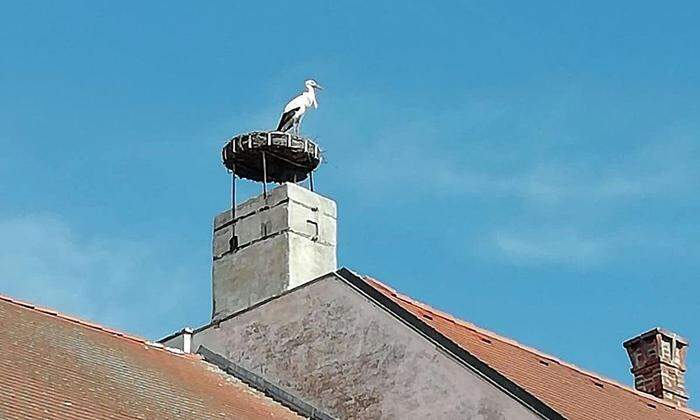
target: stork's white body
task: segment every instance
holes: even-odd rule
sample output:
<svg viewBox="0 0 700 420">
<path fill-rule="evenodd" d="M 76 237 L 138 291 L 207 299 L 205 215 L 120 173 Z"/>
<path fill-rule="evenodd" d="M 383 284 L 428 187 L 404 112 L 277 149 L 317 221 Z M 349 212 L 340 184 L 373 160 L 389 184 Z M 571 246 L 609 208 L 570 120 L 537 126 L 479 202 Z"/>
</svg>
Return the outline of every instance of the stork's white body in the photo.
<svg viewBox="0 0 700 420">
<path fill-rule="evenodd" d="M 321 88 L 312 80 L 310 80 L 305 83 L 307 90 L 291 100 L 284 108 L 277 130 L 286 132 L 291 129 L 298 135 L 301 121 L 309 107 L 319 108 L 316 98 L 315 88 Z"/>
</svg>

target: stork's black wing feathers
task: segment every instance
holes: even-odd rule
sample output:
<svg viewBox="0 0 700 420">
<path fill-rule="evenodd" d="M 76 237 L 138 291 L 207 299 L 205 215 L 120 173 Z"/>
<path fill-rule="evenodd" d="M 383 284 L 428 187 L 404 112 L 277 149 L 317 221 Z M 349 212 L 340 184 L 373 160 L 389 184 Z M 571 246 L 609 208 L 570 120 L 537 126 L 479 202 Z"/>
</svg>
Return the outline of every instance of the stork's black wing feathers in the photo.
<svg viewBox="0 0 700 420">
<path fill-rule="evenodd" d="M 279 122 L 277 129 L 277 131 L 285 132 L 289 130 L 292 126 L 292 118 L 296 111 L 298 111 L 301 107 L 297 107 L 289 110 L 289 111 L 283 113 Z"/>
</svg>

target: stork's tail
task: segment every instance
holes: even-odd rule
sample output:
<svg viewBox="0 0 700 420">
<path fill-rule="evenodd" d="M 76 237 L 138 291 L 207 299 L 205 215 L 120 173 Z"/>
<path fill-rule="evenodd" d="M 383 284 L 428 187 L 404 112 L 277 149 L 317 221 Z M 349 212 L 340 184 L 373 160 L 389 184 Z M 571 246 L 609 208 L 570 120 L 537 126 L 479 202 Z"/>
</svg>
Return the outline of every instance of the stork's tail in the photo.
<svg viewBox="0 0 700 420">
<path fill-rule="evenodd" d="M 294 108 L 283 113 L 281 117 L 277 127 L 277 131 L 283 132 L 287 132 L 293 125 L 293 115 L 301 108 Z"/>
</svg>

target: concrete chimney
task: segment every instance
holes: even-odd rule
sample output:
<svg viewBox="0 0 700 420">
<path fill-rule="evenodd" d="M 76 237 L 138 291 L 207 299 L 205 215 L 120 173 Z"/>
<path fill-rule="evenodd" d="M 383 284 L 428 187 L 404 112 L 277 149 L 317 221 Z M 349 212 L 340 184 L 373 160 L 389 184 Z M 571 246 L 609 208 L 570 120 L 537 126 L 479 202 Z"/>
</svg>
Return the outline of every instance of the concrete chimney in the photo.
<svg viewBox="0 0 700 420">
<path fill-rule="evenodd" d="M 629 355 L 632 365 L 631 371 L 634 376 L 635 388 L 640 391 L 651 394 L 681 407 L 686 407 L 689 398 L 685 388 L 686 354 L 689 342 L 676 334 L 660 328 L 656 328 L 627 341 L 623 344 Z"/>
<path fill-rule="evenodd" d="M 285 183 L 264 195 L 253 198 L 237 206 L 235 220 L 231 221 L 231 211 L 226 211 L 215 217 L 213 241 L 213 312 L 212 317 L 214 321 L 307 282 L 337 269 L 336 248 L 336 203 L 331 200 L 293 183 Z M 234 230 L 238 241 L 230 241 Z"/>
</svg>

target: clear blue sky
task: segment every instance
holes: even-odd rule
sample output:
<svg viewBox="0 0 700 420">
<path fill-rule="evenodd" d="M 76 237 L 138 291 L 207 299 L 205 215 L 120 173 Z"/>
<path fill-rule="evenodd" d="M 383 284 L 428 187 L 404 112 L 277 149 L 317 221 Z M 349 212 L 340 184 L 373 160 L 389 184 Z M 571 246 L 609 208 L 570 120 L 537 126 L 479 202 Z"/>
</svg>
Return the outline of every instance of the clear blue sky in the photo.
<svg viewBox="0 0 700 420">
<path fill-rule="evenodd" d="M 218 159 L 225 138 L 251 129 L 272 128 L 282 105 L 312 76 L 328 88 L 319 97 L 320 108 L 307 117 L 304 129 L 326 148 L 328 161 L 317 174 L 317 190 L 339 202 L 339 258 L 342 265 L 373 276 L 418 299 L 497 332 L 628 384 L 632 382 L 621 341 L 652 327 L 664 326 L 691 339 L 688 384 L 691 394 L 700 400 L 700 258 L 700 104 L 700 7 L 697 2 L 453 2 L 240 2 L 90 2 L 4 2 L 0 21 L 0 292 L 156 339 L 183 326 L 205 324 L 210 314 L 210 232 L 213 214 L 228 208 L 229 180 Z M 257 187 L 246 186 L 241 195 L 257 194 Z"/>
</svg>

